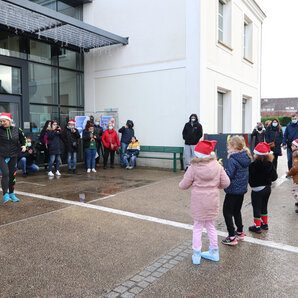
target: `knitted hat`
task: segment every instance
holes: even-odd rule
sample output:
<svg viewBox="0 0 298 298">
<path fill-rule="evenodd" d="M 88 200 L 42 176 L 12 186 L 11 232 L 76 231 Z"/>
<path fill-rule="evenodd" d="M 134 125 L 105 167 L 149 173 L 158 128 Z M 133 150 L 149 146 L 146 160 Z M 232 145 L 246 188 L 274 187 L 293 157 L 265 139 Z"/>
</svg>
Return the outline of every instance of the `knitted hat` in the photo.
<svg viewBox="0 0 298 298">
<path fill-rule="evenodd" d="M 77 122 L 75 120 L 71 119 L 68 121 L 68 124 L 75 124 Z"/>
<path fill-rule="evenodd" d="M 298 139 L 297 139 L 293 141 L 292 144 L 298 147 Z"/>
<path fill-rule="evenodd" d="M 203 140 L 205 141 L 200 141 L 196 146 L 194 150 L 196 157 L 200 158 L 204 158 L 211 157 L 209 156 L 216 154 L 212 151 L 214 151 L 215 146 L 217 142 L 218 141 L 211 141 Z"/>
<path fill-rule="evenodd" d="M 255 147 L 254 152 L 255 154 L 260 155 L 266 155 L 271 154 L 273 153 L 270 148 L 268 144 L 266 142 L 262 142 L 260 143 Z"/>
<path fill-rule="evenodd" d="M 11 121 L 12 121 L 12 115 L 13 114 L 9 113 L 2 112 L 0 115 L 0 121 L 1 119 L 5 119 Z"/>
</svg>

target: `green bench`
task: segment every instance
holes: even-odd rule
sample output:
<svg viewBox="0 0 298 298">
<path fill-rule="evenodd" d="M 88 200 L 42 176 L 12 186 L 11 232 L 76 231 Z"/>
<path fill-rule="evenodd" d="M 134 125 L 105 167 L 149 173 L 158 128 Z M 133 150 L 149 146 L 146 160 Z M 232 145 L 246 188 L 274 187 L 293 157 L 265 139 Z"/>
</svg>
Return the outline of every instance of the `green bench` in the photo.
<svg viewBox="0 0 298 298">
<path fill-rule="evenodd" d="M 156 159 L 173 160 L 173 171 L 176 172 L 177 164 L 177 159 L 181 161 L 180 162 L 181 170 L 184 170 L 183 155 L 184 148 L 182 147 L 159 146 L 158 146 L 141 146 L 140 154 L 139 154 L 138 158 L 147 158 Z M 166 154 L 172 153 L 174 157 L 170 157 L 150 156 L 144 156 L 143 157 L 142 152 L 146 152 L 163 153 L 168 153 Z"/>
</svg>

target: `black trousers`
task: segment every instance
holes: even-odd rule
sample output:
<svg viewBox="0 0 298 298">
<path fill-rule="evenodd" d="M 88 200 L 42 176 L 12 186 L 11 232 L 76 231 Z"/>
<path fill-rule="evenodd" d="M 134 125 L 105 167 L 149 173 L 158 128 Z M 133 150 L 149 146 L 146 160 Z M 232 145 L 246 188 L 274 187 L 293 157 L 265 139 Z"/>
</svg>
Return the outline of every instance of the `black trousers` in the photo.
<svg viewBox="0 0 298 298">
<path fill-rule="evenodd" d="M 263 190 L 258 192 L 252 191 L 251 194 L 251 200 L 253 208 L 253 214 L 254 218 L 258 219 L 261 218 L 261 215 L 266 215 L 268 212 L 267 208 L 268 202 L 271 192 L 271 186 L 266 186 Z"/>
<path fill-rule="evenodd" d="M 114 165 L 114 161 L 115 151 L 109 150 L 111 149 L 104 148 L 104 166 L 107 166 L 107 163 L 109 155 L 110 155 L 110 165 L 112 166 Z"/>
<path fill-rule="evenodd" d="M 278 157 L 279 155 L 278 154 L 274 154 L 274 158 L 272 162 L 275 168 L 276 169 L 277 169 Z"/>
<path fill-rule="evenodd" d="M 7 193 L 9 188 L 9 193 L 13 193 L 14 191 L 16 179 L 15 179 L 17 167 L 16 169 L 17 159 L 17 157 L 11 157 L 8 163 L 5 162 L 5 158 L 1 156 L 0 157 L 0 168 L 2 172 L 2 179 L 1 184 L 3 192 L 3 196 L 4 195 Z"/>
<path fill-rule="evenodd" d="M 223 213 L 230 238 L 231 237 L 235 236 L 235 230 L 233 221 L 233 217 L 234 217 L 235 223 L 238 232 L 243 232 L 243 228 L 241 212 L 242 204 L 243 204 L 244 194 L 226 194 L 225 197 L 223 208 Z"/>
</svg>

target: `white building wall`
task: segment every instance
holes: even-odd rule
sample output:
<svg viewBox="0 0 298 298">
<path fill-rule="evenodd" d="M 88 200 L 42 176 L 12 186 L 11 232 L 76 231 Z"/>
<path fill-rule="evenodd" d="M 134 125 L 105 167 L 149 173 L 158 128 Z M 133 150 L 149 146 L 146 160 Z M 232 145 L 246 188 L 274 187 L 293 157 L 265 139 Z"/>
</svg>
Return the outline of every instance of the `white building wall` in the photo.
<svg viewBox="0 0 298 298">
<path fill-rule="evenodd" d="M 135 123 L 135 132 L 142 145 L 156 145 L 183 146 L 182 129 L 190 114 L 197 113 L 206 133 L 217 133 L 217 88 L 230 90 L 226 97 L 229 103 L 225 108 L 231 116 L 225 126 L 228 132 L 241 132 L 242 118 L 241 114 L 243 94 L 251 100 L 252 116 L 247 126 L 252 128 L 259 116 L 259 59 L 261 23 L 245 3 L 253 0 L 232 0 L 232 18 L 231 45 L 232 51 L 217 43 L 217 0 L 153 0 L 149 1 L 141 0 L 98 0 L 84 6 L 84 21 L 122 36 L 129 36 L 129 44 L 125 46 L 115 46 L 100 50 L 93 50 L 85 56 L 85 111 L 94 111 L 114 108 L 118 108 L 120 125 L 124 125 L 127 119 L 132 119 Z M 254 23 L 254 37 L 253 64 L 243 60 L 242 51 L 242 23 L 244 11 Z M 145 163 L 168 166 L 168 162 L 140 160 L 140 164 Z"/>
</svg>

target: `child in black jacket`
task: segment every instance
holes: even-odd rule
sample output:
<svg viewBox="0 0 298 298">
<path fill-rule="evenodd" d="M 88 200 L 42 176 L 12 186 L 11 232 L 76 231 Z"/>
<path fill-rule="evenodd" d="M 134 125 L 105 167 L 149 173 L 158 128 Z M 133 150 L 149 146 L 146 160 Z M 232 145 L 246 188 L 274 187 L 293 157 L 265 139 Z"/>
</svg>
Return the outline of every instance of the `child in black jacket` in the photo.
<svg viewBox="0 0 298 298">
<path fill-rule="evenodd" d="M 252 189 L 251 197 L 253 209 L 254 221 L 254 225 L 249 227 L 249 231 L 254 232 L 259 234 L 262 232 L 261 229 L 268 230 L 268 213 L 267 208 L 268 202 L 271 192 L 271 185 L 273 180 L 274 182 L 277 178 L 277 173 L 275 168 L 272 162 L 274 157 L 267 143 L 261 142 L 255 147 L 254 151 L 255 155 L 254 154 L 255 161 L 249 165 L 249 183 Z"/>
</svg>

